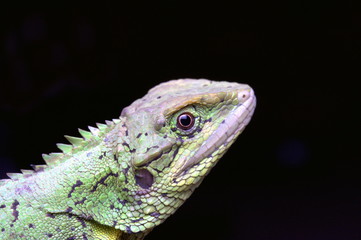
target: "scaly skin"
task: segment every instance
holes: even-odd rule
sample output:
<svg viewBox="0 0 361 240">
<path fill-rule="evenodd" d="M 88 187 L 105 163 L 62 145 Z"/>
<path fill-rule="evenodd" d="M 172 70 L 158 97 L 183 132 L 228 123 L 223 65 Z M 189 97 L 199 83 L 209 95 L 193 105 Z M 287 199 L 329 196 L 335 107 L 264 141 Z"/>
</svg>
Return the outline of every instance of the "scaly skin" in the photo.
<svg viewBox="0 0 361 240">
<path fill-rule="evenodd" d="M 143 98 L 139 99 L 122 111 L 120 118 L 103 124 L 97 124 L 98 128 L 90 128 L 90 132 L 79 130 L 83 138 L 65 136 L 73 145 L 57 144 L 63 152 L 43 156 L 48 165 L 34 166 L 35 171 L 23 170 L 23 174 L 8 174 L 11 178 L 0 182 L 0 239 L 106 239 L 137 240 L 141 239 L 180 207 L 247 125 L 255 107 L 255 97 L 251 88 L 243 84 L 202 80 L 183 79 L 163 83 L 150 90 Z"/>
</svg>

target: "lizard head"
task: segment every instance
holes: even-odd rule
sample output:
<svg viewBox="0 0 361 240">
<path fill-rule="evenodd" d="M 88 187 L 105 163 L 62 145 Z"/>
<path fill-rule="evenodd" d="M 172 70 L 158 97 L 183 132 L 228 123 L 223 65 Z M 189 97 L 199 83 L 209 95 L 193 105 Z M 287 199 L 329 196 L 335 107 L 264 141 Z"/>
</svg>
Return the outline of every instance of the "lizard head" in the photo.
<svg viewBox="0 0 361 240">
<path fill-rule="evenodd" d="M 244 84 L 203 80 L 181 79 L 160 84 L 149 91 L 143 98 L 139 99 L 123 110 L 121 117 L 125 119 L 126 126 L 129 136 L 129 147 L 132 151 L 131 157 L 127 174 L 129 193 L 137 204 L 134 208 L 138 212 L 134 218 L 132 232 L 142 231 L 144 227 L 151 228 L 161 223 L 179 207 L 190 195 L 239 135 L 248 123 L 253 113 L 256 101 L 253 91 L 249 86 Z"/>
</svg>

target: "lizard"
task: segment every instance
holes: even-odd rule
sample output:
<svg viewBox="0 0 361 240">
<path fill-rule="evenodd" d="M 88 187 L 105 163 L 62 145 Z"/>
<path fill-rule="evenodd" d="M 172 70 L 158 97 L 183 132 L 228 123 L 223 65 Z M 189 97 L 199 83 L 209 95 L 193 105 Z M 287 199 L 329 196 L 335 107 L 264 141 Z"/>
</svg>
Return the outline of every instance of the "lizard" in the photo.
<svg viewBox="0 0 361 240">
<path fill-rule="evenodd" d="M 179 79 L 162 83 L 154 87 L 142 98 L 123 109 L 119 118 L 108 121 L 104 124 L 96 123 L 97 127 L 89 127 L 89 131 L 79 129 L 81 137 L 64 136 L 71 144 L 56 144 L 61 153 L 43 154 L 45 165 L 31 165 L 35 170 L 21 170 L 23 173 L 8 173 L 9 179 L 0 180 L 0 239 L 84 239 L 141 240 L 152 230 L 177 210 L 199 185 L 212 168 L 228 149 L 249 122 L 256 106 L 255 92 L 248 85 L 223 81 L 212 81 L 204 79 Z"/>
</svg>

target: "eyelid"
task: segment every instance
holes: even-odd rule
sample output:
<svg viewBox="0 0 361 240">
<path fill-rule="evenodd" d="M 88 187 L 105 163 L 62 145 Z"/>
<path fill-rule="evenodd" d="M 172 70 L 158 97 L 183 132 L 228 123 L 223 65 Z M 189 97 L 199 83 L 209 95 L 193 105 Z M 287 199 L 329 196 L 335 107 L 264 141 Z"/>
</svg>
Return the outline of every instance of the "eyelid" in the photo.
<svg viewBox="0 0 361 240">
<path fill-rule="evenodd" d="M 172 116 L 176 114 L 184 109 L 184 110 L 188 108 L 196 105 L 202 105 L 200 102 L 200 97 L 198 96 L 191 98 L 180 99 L 178 104 L 175 105 L 165 110 L 164 115 L 167 118 Z"/>
</svg>

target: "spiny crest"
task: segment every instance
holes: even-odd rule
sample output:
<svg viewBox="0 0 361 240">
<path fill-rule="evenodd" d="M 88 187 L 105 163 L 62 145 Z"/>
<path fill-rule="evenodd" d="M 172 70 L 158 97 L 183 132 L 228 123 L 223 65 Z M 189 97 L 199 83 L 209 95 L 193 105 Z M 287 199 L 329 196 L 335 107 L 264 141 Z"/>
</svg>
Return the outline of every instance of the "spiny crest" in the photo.
<svg viewBox="0 0 361 240">
<path fill-rule="evenodd" d="M 58 143 L 57 146 L 63 153 L 68 154 L 66 153 L 71 153 L 73 148 L 73 145 Z"/>
<path fill-rule="evenodd" d="M 91 132 L 85 130 L 79 129 L 78 130 L 82 137 L 86 140 L 91 139 L 92 135 Z"/>
<path fill-rule="evenodd" d="M 79 146 L 83 144 L 84 142 L 84 140 L 85 139 L 76 137 L 65 135 L 65 137 L 71 144 L 75 146 Z"/>
<path fill-rule="evenodd" d="M 31 166 L 34 170 L 35 172 L 39 172 L 44 170 L 47 166 L 48 165 L 43 164 L 45 165 L 36 165 L 32 164 Z"/>
<path fill-rule="evenodd" d="M 49 167 L 52 167 L 62 163 L 67 159 L 66 156 L 68 156 L 80 149 L 93 140 L 97 140 L 100 135 L 105 132 L 107 128 L 112 126 L 120 122 L 120 119 L 114 119 L 111 121 L 106 120 L 106 124 L 96 123 L 97 128 L 89 126 L 89 131 L 78 129 L 79 132 L 82 138 L 65 135 L 65 138 L 72 144 L 66 144 L 60 143 L 56 144 L 57 146 L 62 152 L 46 154 L 42 154 L 43 158 L 47 165 L 30 165 L 35 170 L 28 170 L 22 169 L 21 172 L 23 173 L 7 173 L 7 176 L 11 179 L 0 179 L 0 186 L 1 186 L 12 180 L 18 180 L 32 175 L 37 172 L 43 171 Z"/>
<path fill-rule="evenodd" d="M 105 124 L 100 123 L 96 123 L 97 126 L 100 131 L 105 131 L 108 126 Z"/>
<path fill-rule="evenodd" d="M 7 173 L 7 175 L 10 179 L 15 180 L 22 179 L 20 178 L 25 178 L 30 176 L 35 172 L 32 170 L 21 169 L 21 172 L 23 173 Z"/>
<path fill-rule="evenodd" d="M 13 180 L 17 180 L 22 177 L 22 174 L 20 173 L 7 173 L 7 176 Z"/>
<path fill-rule="evenodd" d="M 53 166 L 57 165 L 65 160 L 64 156 L 73 154 L 77 149 L 84 147 L 85 144 L 89 141 L 94 140 L 110 126 L 114 125 L 114 121 L 107 121 L 106 124 L 96 123 L 97 127 L 88 126 L 90 132 L 85 130 L 79 129 L 78 130 L 81 135 L 84 138 L 81 138 L 70 136 L 65 135 L 65 138 L 72 144 L 70 145 L 68 144 L 58 143 L 57 146 L 62 152 L 61 153 L 57 153 L 43 154 L 43 158 L 47 164 L 49 166 Z"/>
<path fill-rule="evenodd" d="M 30 175 L 34 173 L 34 171 L 33 170 L 21 169 L 22 174 L 25 175 Z"/>
</svg>

